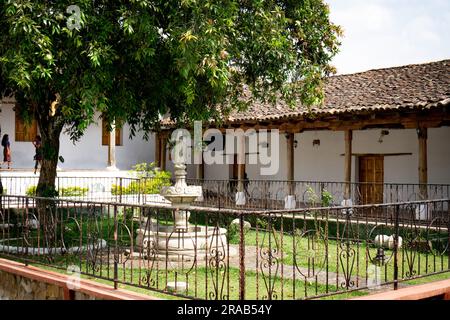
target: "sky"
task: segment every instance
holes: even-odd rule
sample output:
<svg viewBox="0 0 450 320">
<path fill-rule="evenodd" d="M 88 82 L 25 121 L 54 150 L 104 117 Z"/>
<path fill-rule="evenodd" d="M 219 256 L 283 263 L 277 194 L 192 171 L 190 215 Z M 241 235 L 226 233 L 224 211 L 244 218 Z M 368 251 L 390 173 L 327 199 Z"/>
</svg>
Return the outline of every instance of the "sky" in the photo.
<svg viewBox="0 0 450 320">
<path fill-rule="evenodd" d="M 337 68 L 338 74 L 353 73 L 372 69 L 450 59 L 450 0 L 324 0 L 330 5 L 331 21 L 341 26 L 345 32 L 342 41 L 341 50 L 334 59 L 332 64 Z"/>
</svg>

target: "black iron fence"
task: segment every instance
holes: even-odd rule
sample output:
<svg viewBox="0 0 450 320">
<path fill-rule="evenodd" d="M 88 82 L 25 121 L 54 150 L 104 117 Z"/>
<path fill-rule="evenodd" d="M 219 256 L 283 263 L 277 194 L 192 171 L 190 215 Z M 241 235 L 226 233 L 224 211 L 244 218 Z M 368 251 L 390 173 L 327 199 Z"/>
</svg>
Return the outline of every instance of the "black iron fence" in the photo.
<svg viewBox="0 0 450 320">
<path fill-rule="evenodd" d="M 398 286 L 402 281 L 450 271 L 449 200 L 434 200 L 372 205 L 359 205 L 348 207 L 320 207 L 291 210 L 237 210 L 190 206 L 189 211 L 156 205 L 142 205 L 106 202 L 89 202 L 60 199 L 49 199 L 7 195 L 0 197 L 0 256 L 50 266 L 72 274 L 77 272 L 96 278 L 111 281 L 116 287 L 125 285 L 182 297 L 204 299 L 307 299 L 343 293 L 358 295 L 376 290 L 384 285 Z"/>
<path fill-rule="evenodd" d="M 56 177 L 55 186 L 60 198 L 64 199 L 94 201 L 111 202 L 142 203 L 143 199 L 142 197 L 143 191 L 140 190 L 140 179 L 124 177 L 103 177 L 81 176 L 72 177 L 66 176 L 61 177 Z M 39 178 L 38 176 L 2 176 L 1 180 L 3 188 L 3 194 L 8 195 L 18 195 L 35 196 L 37 186 Z"/>
<path fill-rule="evenodd" d="M 198 202 L 208 206 L 224 208 L 278 209 L 289 209 L 325 206 L 342 206 L 346 189 L 349 187 L 351 203 L 360 205 L 369 204 L 403 202 L 450 198 L 450 184 L 411 184 L 389 183 L 358 183 L 311 181 L 287 181 L 265 180 L 209 180 L 187 179 L 188 184 L 202 186 L 203 196 Z"/>
<path fill-rule="evenodd" d="M 307 181 L 244 180 L 209 180 L 187 179 L 188 184 L 202 186 L 203 195 L 195 202 L 199 205 L 218 208 L 251 209 L 291 209 L 324 206 L 342 206 L 346 188 L 350 189 L 350 197 L 354 205 L 401 202 L 450 198 L 450 184 L 425 184 L 369 183 L 358 183 Z M 175 183 L 167 179 L 146 178 L 142 179 L 123 177 L 57 177 L 56 186 L 60 198 L 72 200 L 131 203 L 136 204 L 150 204 L 167 203 L 159 194 L 163 187 Z M 33 196 L 38 182 L 38 177 L 6 176 L 1 178 L 4 194 Z"/>
</svg>

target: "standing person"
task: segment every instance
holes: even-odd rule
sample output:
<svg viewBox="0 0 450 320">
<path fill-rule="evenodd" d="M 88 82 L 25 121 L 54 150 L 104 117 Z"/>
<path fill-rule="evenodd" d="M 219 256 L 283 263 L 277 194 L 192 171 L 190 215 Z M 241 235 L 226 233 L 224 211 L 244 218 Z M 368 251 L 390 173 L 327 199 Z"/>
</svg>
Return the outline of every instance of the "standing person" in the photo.
<svg viewBox="0 0 450 320">
<path fill-rule="evenodd" d="M 244 190 L 247 197 L 250 198 L 250 195 L 248 189 L 249 184 L 249 180 L 248 176 L 246 172 L 244 172 Z"/>
<path fill-rule="evenodd" d="M 4 149 L 3 150 L 3 163 L 7 163 L 7 168 L 10 169 L 11 169 L 11 152 L 9 139 L 9 135 L 7 134 L 5 134 L 2 139 L 2 141 L 1 143 Z"/>
<path fill-rule="evenodd" d="M 36 172 L 39 164 L 40 165 L 41 165 L 42 159 L 42 140 L 40 135 L 37 135 L 34 141 L 33 140 L 33 144 L 35 148 L 35 154 L 34 158 L 35 162 L 34 174 L 36 174 Z"/>
</svg>

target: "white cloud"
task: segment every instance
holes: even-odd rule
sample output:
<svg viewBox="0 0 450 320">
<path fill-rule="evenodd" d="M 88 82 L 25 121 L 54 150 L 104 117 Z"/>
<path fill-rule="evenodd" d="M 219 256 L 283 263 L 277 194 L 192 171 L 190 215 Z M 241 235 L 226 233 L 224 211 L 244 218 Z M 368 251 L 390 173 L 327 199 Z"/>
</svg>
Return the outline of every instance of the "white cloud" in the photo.
<svg viewBox="0 0 450 320">
<path fill-rule="evenodd" d="M 349 32 L 362 32 L 365 30 L 375 31 L 382 30 L 386 25 L 390 25 L 392 22 L 392 14 L 390 10 L 379 5 L 363 3 L 359 3 L 349 10 L 340 10 L 332 11 L 332 17 L 335 22 L 339 24 L 344 24 Z"/>
<path fill-rule="evenodd" d="M 370 0 L 362 2 L 355 0 L 326 0 L 330 4 L 332 21 L 342 26 L 345 34 L 340 52 L 333 61 L 337 68 L 339 73 L 348 73 L 362 71 L 375 68 L 388 67 L 414 63 L 418 63 L 450 58 L 450 2 L 441 0 L 422 1 L 416 0 Z"/>
<path fill-rule="evenodd" d="M 425 41 L 427 43 L 439 43 L 441 38 L 437 32 L 435 24 L 431 17 L 427 16 L 420 16 L 413 19 L 404 27 L 403 33 L 404 37 L 409 40 L 410 43 L 416 43 Z"/>
</svg>

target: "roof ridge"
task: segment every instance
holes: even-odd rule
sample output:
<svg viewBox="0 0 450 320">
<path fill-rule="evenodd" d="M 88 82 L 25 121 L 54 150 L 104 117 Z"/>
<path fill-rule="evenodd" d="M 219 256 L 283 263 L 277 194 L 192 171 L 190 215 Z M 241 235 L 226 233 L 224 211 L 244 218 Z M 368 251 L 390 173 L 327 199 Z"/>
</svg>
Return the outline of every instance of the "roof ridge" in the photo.
<svg viewBox="0 0 450 320">
<path fill-rule="evenodd" d="M 366 73 L 373 72 L 388 70 L 395 70 L 413 67 L 416 66 L 425 66 L 434 64 L 438 64 L 448 62 L 450 63 L 450 58 L 446 59 L 427 62 L 418 63 L 414 63 L 398 66 L 388 67 L 369 69 L 370 70 L 361 71 L 353 73 L 348 73 L 336 75 L 333 75 L 325 78 L 334 78 L 350 76 L 359 75 Z"/>
</svg>

